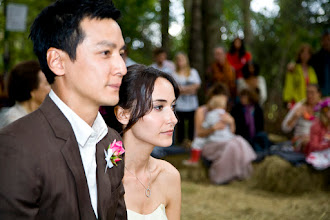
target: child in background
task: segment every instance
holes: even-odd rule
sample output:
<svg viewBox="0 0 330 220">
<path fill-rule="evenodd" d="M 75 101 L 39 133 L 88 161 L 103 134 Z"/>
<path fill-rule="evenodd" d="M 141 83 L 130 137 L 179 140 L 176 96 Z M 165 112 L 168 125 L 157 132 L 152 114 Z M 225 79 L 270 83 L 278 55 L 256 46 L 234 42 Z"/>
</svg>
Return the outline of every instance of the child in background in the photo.
<svg viewBox="0 0 330 220">
<path fill-rule="evenodd" d="M 231 111 L 231 115 L 232 115 L 235 121 L 236 130 L 236 134 L 241 136 L 251 144 L 255 152 L 262 152 L 268 149 L 270 145 L 267 134 L 264 129 L 264 114 L 262 109 L 259 103 L 259 96 L 255 90 L 245 88 L 240 91 L 239 96 L 239 102 L 235 105 Z"/>
<path fill-rule="evenodd" d="M 325 169 L 330 166 L 330 110 L 329 112 L 330 104 L 330 97 L 323 99 L 318 105 L 315 106 L 315 111 L 319 112 L 319 117 L 315 119 L 311 128 L 310 135 L 310 140 L 306 147 L 304 152 L 307 156 L 306 161 L 311 164 L 312 164 L 314 168 L 319 169 Z"/>
<path fill-rule="evenodd" d="M 201 151 L 203 146 L 207 143 L 212 142 L 226 141 L 230 140 L 234 136 L 228 124 L 224 129 L 220 130 L 215 130 L 213 133 L 206 137 L 195 137 L 192 143 L 191 156 L 190 160 L 185 160 L 184 163 L 186 165 L 193 165 L 197 164 L 200 158 Z M 212 109 L 206 115 L 202 125 L 203 128 L 208 129 L 220 121 L 222 115 L 226 112 L 227 104 L 227 98 L 224 96 L 216 96 L 211 98 L 208 104 L 209 109 Z"/>
</svg>

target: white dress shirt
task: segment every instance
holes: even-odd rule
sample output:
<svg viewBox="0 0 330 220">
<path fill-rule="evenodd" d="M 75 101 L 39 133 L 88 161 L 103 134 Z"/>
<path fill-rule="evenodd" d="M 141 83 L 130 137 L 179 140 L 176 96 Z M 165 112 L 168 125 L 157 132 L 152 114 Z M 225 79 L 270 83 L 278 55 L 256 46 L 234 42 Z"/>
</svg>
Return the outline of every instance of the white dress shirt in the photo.
<svg viewBox="0 0 330 220">
<path fill-rule="evenodd" d="M 107 134 L 108 130 L 107 125 L 99 112 L 94 122 L 92 127 L 91 127 L 73 111 L 55 94 L 53 90 L 49 93 L 50 97 L 58 107 L 65 116 L 70 123 L 74 132 L 77 141 L 79 146 L 79 149 L 82 160 L 85 173 L 87 180 L 88 187 L 92 206 L 96 217 L 98 217 L 97 208 L 97 194 L 96 171 L 96 144 Z"/>
</svg>

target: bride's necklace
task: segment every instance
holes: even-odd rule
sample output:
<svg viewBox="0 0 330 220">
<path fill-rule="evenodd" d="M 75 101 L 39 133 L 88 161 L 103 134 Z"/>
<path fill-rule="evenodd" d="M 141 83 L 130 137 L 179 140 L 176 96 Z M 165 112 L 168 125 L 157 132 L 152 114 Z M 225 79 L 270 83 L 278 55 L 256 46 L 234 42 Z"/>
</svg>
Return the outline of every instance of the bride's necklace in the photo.
<svg viewBox="0 0 330 220">
<path fill-rule="evenodd" d="M 151 178 L 151 174 L 150 170 L 148 170 L 149 172 L 149 180 L 148 187 L 145 186 L 139 179 L 139 178 L 130 171 L 128 170 L 126 166 L 125 165 L 125 169 L 137 179 L 144 188 L 145 190 L 145 194 L 148 199 L 151 195 L 150 184 Z"/>
</svg>

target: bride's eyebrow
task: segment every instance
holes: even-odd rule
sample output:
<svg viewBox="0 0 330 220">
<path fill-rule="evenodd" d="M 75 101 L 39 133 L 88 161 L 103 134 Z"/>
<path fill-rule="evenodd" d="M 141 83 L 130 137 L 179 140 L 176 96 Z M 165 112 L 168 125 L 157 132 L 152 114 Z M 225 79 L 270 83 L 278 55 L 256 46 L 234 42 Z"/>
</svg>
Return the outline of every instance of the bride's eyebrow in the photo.
<svg viewBox="0 0 330 220">
<path fill-rule="evenodd" d="M 167 103 L 167 100 L 163 99 L 155 99 L 157 100 L 153 100 L 153 102 L 163 102 Z"/>
</svg>

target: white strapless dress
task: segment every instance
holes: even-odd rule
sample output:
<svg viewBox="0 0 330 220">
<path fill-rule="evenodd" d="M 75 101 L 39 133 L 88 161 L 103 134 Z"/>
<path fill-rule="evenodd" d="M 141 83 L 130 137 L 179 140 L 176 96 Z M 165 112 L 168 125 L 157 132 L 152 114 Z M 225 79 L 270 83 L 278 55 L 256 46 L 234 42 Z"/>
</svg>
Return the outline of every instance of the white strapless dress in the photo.
<svg viewBox="0 0 330 220">
<path fill-rule="evenodd" d="M 168 220 L 166 214 L 165 210 L 165 206 L 162 204 L 160 204 L 156 210 L 149 214 L 145 215 L 137 213 L 131 210 L 127 209 L 127 219 L 130 220 Z"/>
</svg>

